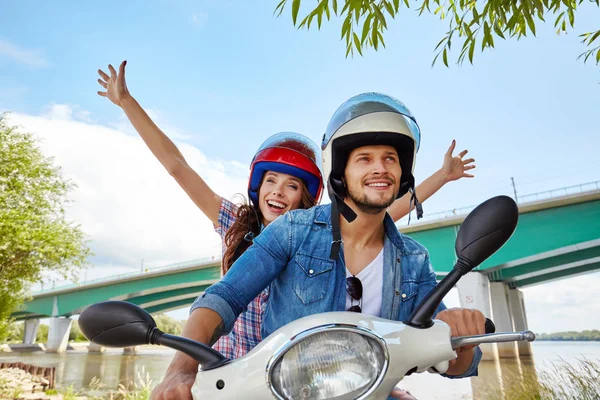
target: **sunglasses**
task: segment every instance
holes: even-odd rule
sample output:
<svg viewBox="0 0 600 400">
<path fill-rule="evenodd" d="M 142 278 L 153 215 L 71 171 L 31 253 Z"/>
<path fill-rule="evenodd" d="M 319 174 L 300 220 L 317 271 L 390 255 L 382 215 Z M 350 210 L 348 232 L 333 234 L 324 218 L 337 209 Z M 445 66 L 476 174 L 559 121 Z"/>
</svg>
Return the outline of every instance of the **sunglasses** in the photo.
<svg viewBox="0 0 600 400">
<path fill-rule="evenodd" d="M 362 312 L 361 305 L 362 302 L 363 288 L 361 281 L 355 276 L 351 276 L 346 279 L 346 289 L 352 300 L 353 303 L 355 299 L 360 304 L 356 305 L 352 305 L 347 311 L 354 312 L 358 312 L 358 313 Z"/>
</svg>

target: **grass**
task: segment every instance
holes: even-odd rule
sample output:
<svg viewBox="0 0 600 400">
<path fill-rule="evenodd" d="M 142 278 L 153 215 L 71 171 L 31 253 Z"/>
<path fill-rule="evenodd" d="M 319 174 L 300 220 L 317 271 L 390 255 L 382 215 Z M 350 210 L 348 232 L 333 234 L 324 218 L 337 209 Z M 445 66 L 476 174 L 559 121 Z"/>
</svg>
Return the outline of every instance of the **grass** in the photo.
<svg viewBox="0 0 600 400">
<path fill-rule="evenodd" d="M 503 388 L 489 387 L 485 390 L 485 399 L 496 400 L 595 400 L 600 399 L 600 360 L 593 361 L 584 358 L 579 360 L 576 364 L 571 364 L 563 360 L 553 363 L 550 369 L 539 372 L 539 376 L 531 373 L 521 376 L 516 371 L 505 377 Z"/>
</svg>

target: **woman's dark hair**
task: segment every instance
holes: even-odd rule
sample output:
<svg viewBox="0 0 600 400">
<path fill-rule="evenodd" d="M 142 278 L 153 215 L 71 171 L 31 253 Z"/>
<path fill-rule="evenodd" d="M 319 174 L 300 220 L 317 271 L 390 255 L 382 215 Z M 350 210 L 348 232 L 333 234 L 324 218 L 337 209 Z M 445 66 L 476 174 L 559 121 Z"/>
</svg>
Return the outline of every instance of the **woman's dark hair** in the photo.
<svg viewBox="0 0 600 400">
<path fill-rule="evenodd" d="M 234 223 L 226 233 L 224 240 L 227 249 L 224 253 L 220 271 L 224 274 L 229 270 L 234 263 L 252 243 L 253 238 L 259 234 L 263 216 L 259 208 L 252 205 L 242 204 L 238 206 L 236 219 Z M 302 194 L 300 208 L 307 209 L 316 205 L 316 201 L 309 191 L 306 185 L 302 181 Z M 258 190 L 259 193 L 262 185 L 262 180 Z"/>
</svg>

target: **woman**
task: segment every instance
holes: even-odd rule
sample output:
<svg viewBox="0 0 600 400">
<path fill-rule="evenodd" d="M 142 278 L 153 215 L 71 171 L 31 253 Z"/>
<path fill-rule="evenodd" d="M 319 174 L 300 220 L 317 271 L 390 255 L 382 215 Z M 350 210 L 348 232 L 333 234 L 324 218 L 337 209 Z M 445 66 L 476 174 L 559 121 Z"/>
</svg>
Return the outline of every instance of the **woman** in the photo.
<svg viewBox="0 0 600 400">
<path fill-rule="evenodd" d="M 125 62 L 122 62 L 118 75 L 110 64 L 111 77 L 102 71 L 98 71 L 101 77 L 98 81 L 107 91 L 98 93 L 123 109 L 130 121 L 152 152 L 200 209 L 212 222 L 216 231 L 222 237 L 222 274 L 226 273 L 233 263 L 252 242 L 253 237 L 259 234 L 261 229 L 280 215 L 291 209 L 312 207 L 318 203 L 323 189 L 321 173 L 317 165 L 318 148 L 309 138 L 296 133 L 284 132 L 273 135 L 261 145 L 252 161 L 247 193 L 252 204 L 238 206 L 213 192 L 203 179 L 189 166 L 175 145 L 153 122 L 129 92 L 125 80 Z M 267 292 L 264 292 L 248 305 L 248 310 L 239 317 L 231 334 L 222 338 L 215 344 L 215 348 L 230 359 L 241 357 L 260 342 L 260 305 L 266 301 Z"/>
<path fill-rule="evenodd" d="M 273 135 L 262 144 L 252 161 L 248 192 L 251 204 L 238 206 L 215 193 L 206 183 L 188 164 L 173 142 L 159 129 L 128 91 L 125 79 L 126 61 L 122 61 L 118 72 L 109 64 L 110 77 L 100 69 L 98 82 L 107 91 L 97 91 L 99 95 L 107 98 L 122 109 L 140 136 L 155 156 L 201 210 L 211 221 L 222 239 L 223 246 L 222 273 L 226 273 L 233 263 L 252 242 L 253 237 L 259 234 L 261 229 L 280 215 L 291 209 L 310 207 L 318 203 L 323 189 L 321 176 L 316 159 L 317 147 L 311 140 L 299 134 L 283 133 Z M 269 294 L 265 291 L 254 300 L 237 320 L 231 333 L 219 339 L 214 347 L 231 360 L 244 355 L 261 341 L 260 330 L 261 312 Z M 466 150 L 454 158 L 452 154 L 456 144 L 454 140 L 444 157 L 443 167 L 416 188 L 416 196 L 423 202 L 447 183 L 465 177 L 474 177 L 465 171 L 475 168 L 474 159 L 463 160 Z M 411 209 L 410 195 L 405 195 L 391 206 L 388 211 L 392 218 L 396 221 L 408 214 Z M 182 393 L 189 389 L 194 379 L 193 375 L 181 378 L 185 388 Z M 403 392 L 396 392 L 397 398 L 402 398 Z"/>
</svg>

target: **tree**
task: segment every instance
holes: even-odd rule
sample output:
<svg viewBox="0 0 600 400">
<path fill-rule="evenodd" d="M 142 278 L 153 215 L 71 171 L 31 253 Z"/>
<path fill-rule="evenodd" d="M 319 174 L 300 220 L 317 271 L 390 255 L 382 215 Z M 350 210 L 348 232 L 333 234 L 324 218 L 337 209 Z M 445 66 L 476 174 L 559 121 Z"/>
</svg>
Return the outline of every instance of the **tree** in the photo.
<svg viewBox="0 0 600 400">
<path fill-rule="evenodd" d="M 90 252 L 84 239 L 84 233 L 76 226 L 66 220 L 64 206 L 68 202 L 67 195 L 74 185 L 63 178 L 60 167 L 53 165 L 53 159 L 45 157 L 40 150 L 36 139 L 31 134 L 20 132 L 16 127 L 7 125 L 6 114 L 0 114 L 0 331 L 0 343 L 6 337 L 10 316 L 27 297 L 27 291 L 32 283 L 40 281 L 44 272 L 55 272 L 67 279 L 76 280 L 75 273 L 83 265 Z"/>
<path fill-rule="evenodd" d="M 181 334 L 184 322 L 182 321 L 178 321 L 164 313 L 154 314 L 153 316 L 158 328 L 162 331 L 169 334 L 175 335 L 179 335 Z"/>
<path fill-rule="evenodd" d="M 458 41 L 461 49 L 457 61 L 460 66 L 467 57 L 472 64 L 474 53 L 479 41 L 482 53 L 486 48 L 493 48 L 497 39 L 515 38 L 519 39 L 530 33 L 536 36 L 536 23 L 543 22 L 549 14 L 553 16 L 557 34 L 565 33 L 575 24 L 575 13 L 585 0 L 485 0 L 481 1 L 469 0 L 417 0 L 412 2 L 405 0 L 340 0 L 341 11 L 336 0 L 317 0 L 317 6 L 298 23 L 298 15 L 302 0 L 292 0 L 291 12 L 294 26 L 309 28 L 316 18 L 319 30 L 324 16 L 329 21 L 332 13 L 336 16 L 343 17 L 341 36 L 346 42 L 346 57 L 356 50 L 361 56 L 364 49 L 371 47 L 376 50 L 381 46 L 385 47 L 383 35 L 388 26 L 388 17 L 395 18 L 399 13 L 401 8 L 416 9 L 420 15 L 426 11 L 448 21 L 448 31 L 435 48 L 437 52 L 432 64 L 433 65 L 441 54 L 444 64 L 448 67 L 448 55 L 453 44 Z M 579 58 L 583 57 L 585 63 L 591 57 L 600 65 L 600 40 L 596 41 L 600 36 L 600 30 L 581 34 L 582 43 L 589 47 Z M 281 0 L 275 10 L 276 15 L 281 15 L 290 0 Z M 587 0 L 592 3 L 600 7 L 600 0 Z"/>
</svg>

